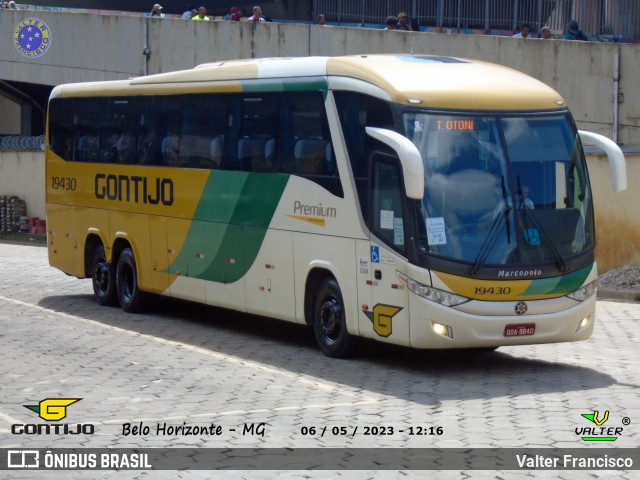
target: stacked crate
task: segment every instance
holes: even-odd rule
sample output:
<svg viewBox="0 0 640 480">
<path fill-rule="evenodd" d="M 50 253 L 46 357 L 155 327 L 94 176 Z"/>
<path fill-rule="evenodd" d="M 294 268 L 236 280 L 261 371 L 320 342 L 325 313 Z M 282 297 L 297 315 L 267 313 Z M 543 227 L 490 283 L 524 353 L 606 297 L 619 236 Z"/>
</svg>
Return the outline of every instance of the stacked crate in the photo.
<svg viewBox="0 0 640 480">
<path fill-rule="evenodd" d="M 29 225 L 25 201 L 16 196 L 0 196 L 0 232 L 11 233 L 29 232 Z"/>
</svg>

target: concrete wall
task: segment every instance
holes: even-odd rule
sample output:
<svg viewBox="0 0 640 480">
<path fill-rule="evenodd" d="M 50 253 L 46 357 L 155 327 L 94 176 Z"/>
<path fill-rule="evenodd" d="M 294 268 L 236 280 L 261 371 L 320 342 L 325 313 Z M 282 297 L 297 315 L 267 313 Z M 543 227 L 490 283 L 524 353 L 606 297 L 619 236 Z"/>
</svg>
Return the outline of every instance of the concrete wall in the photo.
<svg viewBox="0 0 640 480">
<path fill-rule="evenodd" d="M 637 209 L 640 204 L 640 190 L 632 186 L 640 184 L 640 154 L 627 155 L 627 172 L 630 188 L 622 192 L 612 192 L 608 163 L 605 156 L 597 155 L 588 155 L 588 164 L 593 190 L 595 209 L 597 236 L 597 245 L 596 257 L 601 272 L 627 264 L 640 264 L 640 216 Z M 26 200 L 29 217 L 45 218 L 45 191 L 44 152 L 0 152 L 0 195 L 16 195 Z"/>
<path fill-rule="evenodd" d="M 18 196 L 26 201 L 28 217 L 34 217 L 45 218 L 45 175 L 44 152 L 33 151 L 19 152 L 0 152 L 0 195 Z"/>
<path fill-rule="evenodd" d="M 19 135 L 21 126 L 21 105 L 1 95 L 0 96 L 0 133 L 8 135 Z"/>
<path fill-rule="evenodd" d="M 625 99 L 619 106 L 619 140 L 626 145 L 640 145 L 640 95 L 636 94 L 637 80 L 640 76 L 640 49 L 635 45 L 601 44 L 578 42 L 530 40 L 478 35 L 394 32 L 369 29 L 292 24 L 255 24 L 231 22 L 188 22 L 183 20 L 76 13 L 4 11 L 0 18 L 0 30 L 4 36 L 0 42 L 0 79 L 54 85 L 70 82 L 128 78 L 132 76 L 191 68 L 200 63 L 229 59 L 280 56 L 332 55 L 390 52 L 448 55 L 485 60 L 510 66 L 530 74 L 557 89 L 567 100 L 581 128 L 611 136 L 613 114 L 613 77 L 614 55 L 620 54 L 620 90 Z M 43 56 L 36 58 L 22 57 L 13 46 L 13 30 L 28 15 L 35 16 L 48 24 L 52 33 L 51 47 Z M 145 45 L 149 46 L 151 54 L 148 61 L 143 52 Z"/>
<path fill-rule="evenodd" d="M 608 161 L 604 155 L 591 155 L 587 157 L 590 177 L 593 191 L 596 226 L 596 258 L 598 262 L 599 271 L 602 272 L 628 264 L 640 265 L 640 215 L 638 211 L 640 204 L 640 154 L 631 155 L 625 155 L 627 163 L 628 189 L 621 192 L 613 192 L 611 185 Z"/>
</svg>

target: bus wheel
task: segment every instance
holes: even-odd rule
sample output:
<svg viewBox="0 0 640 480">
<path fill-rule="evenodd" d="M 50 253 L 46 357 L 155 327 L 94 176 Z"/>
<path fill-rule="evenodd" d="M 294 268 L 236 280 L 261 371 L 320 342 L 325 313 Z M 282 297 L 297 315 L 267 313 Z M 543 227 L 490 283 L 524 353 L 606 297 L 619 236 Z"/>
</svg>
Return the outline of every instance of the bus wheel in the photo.
<svg viewBox="0 0 640 480">
<path fill-rule="evenodd" d="M 138 289 L 137 271 L 135 257 L 131 248 L 125 248 L 120 254 L 118 259 L 116 271 L 116 281 L 117 295 L 120 305 L 126 312 L 135 313 L 144 311 L 147 305 L 148 295 Z"/>
<path fill-rule="evenodd" d="M 349 356 L 353 348 L 354 338 L 347 332 L 344 304 L 340 289 L 337 283 L 334 279 L 326 279 L 321 283 L 315 305 L 314 312 L 313 326 L 316 340 L 321 351 L 327 356 L 337 358 L 343 358 Z"/>
<path fill-rule="evenodd" d="M 104 246 L 100 244 L 94 252 L 92 264 L 92 281 L 94 293 L 99 305 L 108 306 L 116 305 L 118 300 L 115 283 L 115 273 L 114 269 L 107 261 Z"/>
</svg>

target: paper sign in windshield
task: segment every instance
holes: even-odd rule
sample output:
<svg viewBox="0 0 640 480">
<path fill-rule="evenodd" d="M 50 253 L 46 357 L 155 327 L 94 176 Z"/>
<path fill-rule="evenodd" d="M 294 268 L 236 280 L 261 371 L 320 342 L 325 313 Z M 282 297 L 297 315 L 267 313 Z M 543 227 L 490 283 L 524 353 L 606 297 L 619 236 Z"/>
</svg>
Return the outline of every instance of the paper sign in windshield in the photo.
<svg viewBox="0 0 640 480">
<path fill-rule="evenodd" d="M 380 228 L 382 229 L 393 230 L 394 226 L 394 210 L 380 210 Z"/>
<path fill-rule="evenodd" d="M 433 218 L 428 218 L 426 222 L 427 233 L 428 237 L 428 241 L 430 245 L 444 245 L 447 243 L 446 238 L 444 221 L 443 217 L 437 217 Z"/>
</svg>

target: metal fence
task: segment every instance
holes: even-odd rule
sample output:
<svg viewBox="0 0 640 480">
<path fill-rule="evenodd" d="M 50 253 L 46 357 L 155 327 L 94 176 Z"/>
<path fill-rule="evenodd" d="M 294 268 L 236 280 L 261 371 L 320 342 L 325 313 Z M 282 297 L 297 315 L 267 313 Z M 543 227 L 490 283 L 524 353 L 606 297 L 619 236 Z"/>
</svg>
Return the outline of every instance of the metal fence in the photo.
<svg viewBox="0 0 640 480">
<path fill-rule="evenodd" d="M 9 136 L 4 136 L 0 137 L 0 151 L 31 151 L 44 150 L 45 144 L 45 139 L 43 135 L 39 136 L 25 136 L 11 135 Z"/>
<path fill-rule="evenodd" d="M 396 15 L 400 12 L 407 12 L 413 18 L 417 19 L 422 27 L 437 27 L 445 29 L 476 29 L 491 33 L 496 30 L 517 31 L 523 23 L 529 24 L 535 33 L 543 26 L 548 25 L 556 35 L 563 34 L 570 19 L 577 20 L 581 29 L 589 35 L 599 37 L 603 40 L 631 41 L 640 39 L 640 0 L 314 0 L 313 4 L 314 14 L 324 13 L 329 22 L 344 24 L 384 24 L 387 15 Z"/>
</svg>

